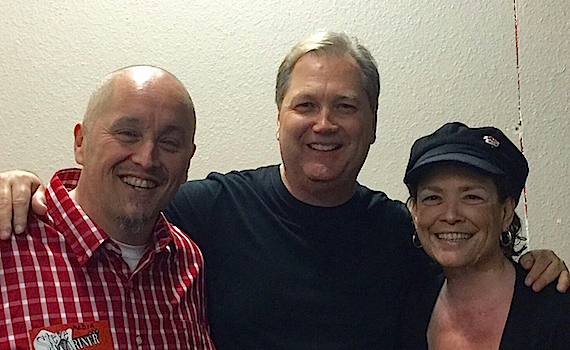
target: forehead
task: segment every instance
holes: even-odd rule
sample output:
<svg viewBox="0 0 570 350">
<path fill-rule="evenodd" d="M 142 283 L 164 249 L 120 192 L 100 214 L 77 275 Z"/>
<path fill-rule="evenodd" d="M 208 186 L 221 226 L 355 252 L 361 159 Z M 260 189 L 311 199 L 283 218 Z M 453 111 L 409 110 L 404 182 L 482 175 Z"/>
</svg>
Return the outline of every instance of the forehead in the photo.
<svg viewBox="0 0 570 350">
<path fill-rule="evenodd" d="M 348 54 L 320 53 L 311 52 L 302 56 L 296 63 L 293 69 L 289 86 L 287 93 L 310 92 L 318 92 L 324 89 L 332 89 L 339 92 L 345 92 L 359 95 L 365 95 L 362 86 L 361 71 L 355 59 Z"/>
<path fill-rule="evenodd" d="M 496 188 L 494 181 L 491 177 L 475 169 L 468 166 L 451 163 L 447 163 L 443 162 L 432 166 L 425 170 L 419 175 L 418 180 L 419 189 L 431 186 L 444 187 L 472 187 L 476 186 L 491 190 Z"/>
<path fill-rule="evenodd" d="M 190 130 L 194 130 L 194 116 L 192 103 L 185 89 L 178 84 L 158 79 L 156 80 L 151 80 L 144 84 L 140 84 L 134 81 L 118 81 L 114 87 L 113 93 L 110 99 L 108 107 L 108 111 L 101 120 L 111 124 L 120 121 L 124 122 L 127 121 L 132 124 L 175 125 L 181 128 Z"/>
</svg>

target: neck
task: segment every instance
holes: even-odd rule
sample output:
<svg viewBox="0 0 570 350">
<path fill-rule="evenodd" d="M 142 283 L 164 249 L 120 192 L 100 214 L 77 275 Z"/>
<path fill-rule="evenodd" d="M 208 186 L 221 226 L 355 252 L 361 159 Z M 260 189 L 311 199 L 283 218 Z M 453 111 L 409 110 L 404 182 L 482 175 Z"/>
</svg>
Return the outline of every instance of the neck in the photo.
<svg viewBox="0 0 570 350">
<path fill-rule="evenodd" d="M 109 215 L 105 215 L 99 211 L 91 207 L 88 200 L 84 199 L 80 191 L 77 190 L 79 186 L 68 193 L 96 225 L 101 228 L 110 238 L 123 243 L 131 245 L 141 245 L 146 244 L 151 241 L 152 231 L 157 220 L 151 222 L 147 220 L 126 220 L 123 218 Z"/>
<path fill-rule="evenodd" d="M 488 264 L 483 267 L 447 268 L 443 268 L 446 280 L 440 294 L 449 304 L 462 308 L 468 308 L 474 304 L 478 304 L 482 302 L 491 307 L 489 301 L 496 300 L 501 300 L 505 296 L 512 296 L 516 274 L 515 268 L 511 261 L 502 255 L 500 260 L 493 264 Z"/>
<path fill-rule="evenodd" d="M 310 181 L 310 183 L 303 183 L 303 181 L 289 181 L 289 177 L 286 176 L 285 170 L 282 163 L 279 168 L 282 181 L 289 192 L 297 199 L 303 202 L 314 206 L 327 207 L 332 207 L 344 204 L 354 195 L 356 186 L 356 180 L 351 184 L 341 183 L 343 184 L 338 184 L 331 182 L 324 182 Z"/>
</svg>

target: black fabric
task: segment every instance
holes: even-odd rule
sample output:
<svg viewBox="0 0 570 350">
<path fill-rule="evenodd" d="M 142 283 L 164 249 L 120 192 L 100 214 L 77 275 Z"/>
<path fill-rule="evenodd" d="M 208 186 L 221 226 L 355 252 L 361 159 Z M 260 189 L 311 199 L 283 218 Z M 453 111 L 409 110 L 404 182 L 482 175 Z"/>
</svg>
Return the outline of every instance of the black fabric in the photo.
<svg viewBox="0 0 570 350">
<path fill-rule="evenodd" d="M 418 175 L 422 169 L 431 164 L 447 161 L 458 162 L 469 165 L 491 174 L 504 176 L 509 187 L 508 195 L 518 199 L 523 188 L 529 171 L 528 164 L 525 157 L 509 138 L 504 135 L 502 131 L 494 127 L 471 128 L 459 122 L 453 122 L 445 124 L 434 132 L 415 141 L 411 149 L 404 179 L 404 183 L 411 189 L 416 185 Z"/>
<path fill-rule="evenodd" d="M 559 293 L 556 289 L 555 283 L 551 283 L 542 291 L 538 293 L 533 292 L 531 288 L 525 286 L 524 281 L 527 273 L 520 265 L 516 264 L 517 274 L 514 295 L 509 314 L 501 342 L 500 350 L 536 349 L 555 350 L 570 349 L 570 295 Z"/>
<path fill-rule="evenodd" d="M 553 282 L 540 292 L 537 293 L 523 283 L 527 273 L 519 264 L 515 262 L 516 274 L 515 288 L 507 320 L 501 341 L 499 350 L 513 350 L 530 349 L 555 350 L 570 349 L 570 295 L 560 293 L 556 291 L 556 286 Z M 426 333 L 432 311 L 445 277 L 441 274 L 437 279 L 433 279 L 429 286 L 424 284 L 425 289 L 421 297 L 418 293 L 415 304 L 416 314 L 420 317 L 416 317 L 412 320 L 419 323 L 409 323 L 410 335 L 404 348 L 418 350 L 427 349 Z"/>
<path fill-rule="evenodd" d="M 191 181 L 182 186 L 166 213 L 169 220 L 191 236 L 201 249 L 205 258 L 209 319 L 214 341 L 219 350 L 230 349 L 400 349 L 402 338 L 408 336 L 402 318 L 408 291 L 417 288 L 418 277 L 427 274 L 428 256 L 411 245 L 412 226 L 409 214 L 403 203 L 388 199 L 384 193 L 372 191 L 358 184 L 353 198 L 343 205 L 331 208 L 315 207 L 296 200 L 283 185 L 277 165 L 253 170 L 225 174 L 211 173 L 206 180 Z"/>
</svg>

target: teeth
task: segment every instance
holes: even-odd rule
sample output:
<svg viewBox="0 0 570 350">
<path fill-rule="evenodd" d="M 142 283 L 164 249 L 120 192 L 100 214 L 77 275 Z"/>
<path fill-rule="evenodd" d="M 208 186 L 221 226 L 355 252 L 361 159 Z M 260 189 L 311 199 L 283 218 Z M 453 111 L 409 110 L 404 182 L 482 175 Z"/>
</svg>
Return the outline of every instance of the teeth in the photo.
<svg viewBox="0 0 570 350">
<path fill-rule="evenodd" d="M 321 151 L 330 151 L 338 148 L 338 146 L 334 145 L 315 144 L 309 144 L 310 148 Z"/>
<path fill-rule="evenodd" d="M 137 177 L 131 176 L 127 176 L 122 178 L 123 182 L 129 185 L 136 187 L 150 189 L 154 188 L 157 184 L 154 182 L 149 180 L 145 180 Z"/>
<path fill-rule="evenodd" d="M 462 233 L 444 233 L 442 234 L 438 234 L 437 236 L 439 239 L 455 241 L 460 240 L 465 240 L 470 238 L 474 235 Z"/>
</svg>

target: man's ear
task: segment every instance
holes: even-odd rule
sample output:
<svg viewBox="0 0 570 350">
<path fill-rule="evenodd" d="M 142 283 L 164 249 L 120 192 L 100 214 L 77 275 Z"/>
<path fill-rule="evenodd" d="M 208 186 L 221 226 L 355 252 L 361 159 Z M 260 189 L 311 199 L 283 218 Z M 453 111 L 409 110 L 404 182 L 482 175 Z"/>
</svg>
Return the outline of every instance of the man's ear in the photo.
<svg viewBox="0 0 570 350">
<path fill-rule="evenodd" d="M 195 143 L 192 143 L 192 147 L 189 159 L 187 164 L 185 173 L 182 179 L 181 180 L 180 185 L 184 184 L 188 179 L 188 173 L 192 158 L 195 155 L 196 147 Z"/>
<path fill-rule="evenodd" d="M 371 111 L 372 115 L 370 116 L 373 118 L 372 121 L 372 126 L 370 131 L 372 131 L 371 139 L 369 140 L 369 144 L 371 145 L 375 143 L 376 139 L 377 121 L 377 112 Z"/>
<path fill-rule="evenodd" d="M 374 126 L 373 132 L 371 136 L 371 140 L 369 141 L 369 145 L 371 145 L 375 143 L 376 139 L 376 130 Z"/>
<path fill-rule="evenodd" d="M 196 150 L 197 147 L 195 143 L 193 143 L 192 147 L 191 156 L 190 154 L 190 159 L 192 159 L 195 154 Z"/>
<path fill-rule="evenodd" d="M 509 197 L 509 199 L 508 197 L 503 205 L 503 219 L 502 232 L 504 232 L 508 231 L 508 229 L 513 220 L 514 216 L 515 206 L 515 201 L 513 198 Z"/>
<path fill-rule="evenodd" d="M 278 114 L 277 122 L 276 139 L 279 140 L 280 136 L 279 132 L 280 130 L 280 111 Z"/>
<path fill-rule="evenodd" d="M 85 129 L 82 123 L 77 123 L 74 129 L 74 153 L 75 159 L 78 164 L 83 165 L 84 159 L 84 142 L 85 134 L 84 129 Z"/>
<path fill-rule="evenodd" d="M 371 145 L 375 143 L 376 139 L 377 123 L 377 116 L 375 113 L 375 118 L 373 128 L 373 138 L 371 144 Z"/>
</svg>

